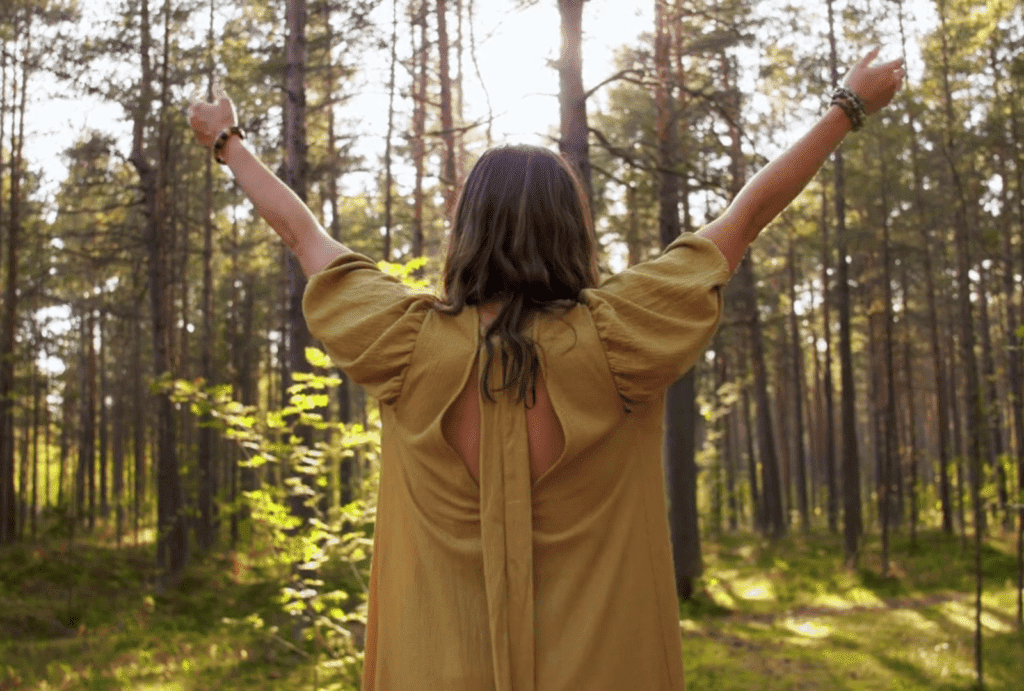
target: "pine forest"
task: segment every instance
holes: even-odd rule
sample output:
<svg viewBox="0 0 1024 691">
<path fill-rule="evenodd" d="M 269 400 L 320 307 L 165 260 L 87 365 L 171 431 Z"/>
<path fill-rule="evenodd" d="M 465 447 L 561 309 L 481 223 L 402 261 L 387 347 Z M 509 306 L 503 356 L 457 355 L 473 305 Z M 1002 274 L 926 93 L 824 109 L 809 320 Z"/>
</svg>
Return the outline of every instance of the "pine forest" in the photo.
<svg viewBox="0 0 1024 691">
<path fill-rule="evenodd" d="M 496 145 L 525 142 L 560 151 L 581 176 L 592 206 L 602 279 L 655 256 L 680 233 L 692 233 L 718 216 L 750 178 L 818 118 L 847 71 L 874 46 L 886 60 L 905 58 L 908 78 L 892 104 L 847 138 L 795 202 L 760 235 L 724 289 L 724 314 L 713 342 L 691 371 L 667 390 L 663 467 L 687 682 L 690 689 L 1015 689 L 1024 677 L 1024 87 L 1024 4 L 1019 0 L 821 0 L 804 4 L 767 0 L 652 0 L 641 7 L 610 0 L 0 0 L 0 689 L 356 689 L 360 683 L 381 449 L 379 404 L 335 368 L 308 332 L 301 310 L 306 279 L 286 248 L 188 126 L 188 103 L 224 91 L 234 100 L 247 144 L 310 208 L 331 235 L 414 287 L 440 294 L 448 227 L 462 182 L 479 154 Z M 510 103 L 526 100 L 551 117 L 511 121 Z M 515 75 L 532 60 L 545 81 Z"/>
</svg>

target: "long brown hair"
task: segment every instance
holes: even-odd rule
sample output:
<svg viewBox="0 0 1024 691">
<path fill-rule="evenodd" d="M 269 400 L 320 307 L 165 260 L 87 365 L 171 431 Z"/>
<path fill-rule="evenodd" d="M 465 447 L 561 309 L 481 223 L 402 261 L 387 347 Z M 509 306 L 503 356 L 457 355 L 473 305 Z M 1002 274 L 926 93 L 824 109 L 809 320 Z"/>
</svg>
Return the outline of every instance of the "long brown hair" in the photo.
<svg viewBox="0 0 1024 691">
<path fill-rule="evenodd" d="M 531 146 L 508 146 L 488 150 L 473 167 L 462 190 L 453 219 L 444 274 L 444 299 L 434 305 L 441 313 L 459 314 L 466 305 L 481 305 L 497 301 L 505 303 L 485 334 L 486 358 L 482 388 L 487 399 L 493 402 L 488 377 L 494 354 L 491 337 L 499 336 L 503 378 L 501 390 L 516 389 L 515 403 L 525 402 L 528 386 L 535 403 L 535 387 L 539 361 L 533 340 L 523 332 L 531 317 L 538 312 L 552 312 L 586 302 L 582 290 L 598 285 L 597 246 L 585 192 L 574 170 L 558 155 L 545 149 Z"/>
</svg>

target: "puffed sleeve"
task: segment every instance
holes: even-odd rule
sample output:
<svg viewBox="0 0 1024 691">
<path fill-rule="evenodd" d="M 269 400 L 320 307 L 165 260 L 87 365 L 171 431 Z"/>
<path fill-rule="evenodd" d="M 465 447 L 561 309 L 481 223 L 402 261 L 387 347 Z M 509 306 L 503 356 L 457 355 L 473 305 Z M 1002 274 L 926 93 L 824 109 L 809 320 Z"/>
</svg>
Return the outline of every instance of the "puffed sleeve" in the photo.
<svg viewBox="0 0 1024 691">
<path fill-rule="evenodd" d="M 357 253 L 349 253 L 339 257 L 319 273 L 309 278 L 303 298 L 303 309 L 311 335 L 322 343 L 327 353 L 351 380 L 365 387 L 369 394 L 385 404 L 391 404 L 397 400 L 418 333 L 435 297 L 431 295 L 413 292 L 398 279 L 381 272 L 370 258 Z"/>
<path fill-rule="evenodd" d="M 632 266 L 605 281 L 600 287 L 586 291 L 586 296 L 619 393 L 628 402 L 640 403 L 649 400 L 691 368 L 718 328 L 722 304 L 722 288 L 730 276 L 728 262 L 713 242 L 687 232 L 670 244 L 658 258 Z"/>
</svg>

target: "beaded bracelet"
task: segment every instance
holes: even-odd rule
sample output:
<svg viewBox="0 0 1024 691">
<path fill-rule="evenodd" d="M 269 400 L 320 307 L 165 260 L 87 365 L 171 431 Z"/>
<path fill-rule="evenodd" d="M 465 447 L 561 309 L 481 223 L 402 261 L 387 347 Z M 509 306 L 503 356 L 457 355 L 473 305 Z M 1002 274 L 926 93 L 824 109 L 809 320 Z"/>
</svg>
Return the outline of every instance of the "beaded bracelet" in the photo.
<svg viewBox="0 0 1024 691">
<path fill-rule="evenodd" d="M 224 148 L 231 137 L 235 135 L 244 140 L 245 136 L 241 128 L 236 125 L 225 129 L 219 134 L 214 144 L 213 149 L 215 160 L 223 166 L 226 162 L 221 155 Z"/>
<path fill-rule="evenodd" d="M 831 100 L 831 105 L 838 105 L 844 112 L 850 120 L 854 131 L 861 130 L 867 117 L 864 101 L 853 91 L 844 87 L 839 87 L 833 92 Z"/>
</svg>

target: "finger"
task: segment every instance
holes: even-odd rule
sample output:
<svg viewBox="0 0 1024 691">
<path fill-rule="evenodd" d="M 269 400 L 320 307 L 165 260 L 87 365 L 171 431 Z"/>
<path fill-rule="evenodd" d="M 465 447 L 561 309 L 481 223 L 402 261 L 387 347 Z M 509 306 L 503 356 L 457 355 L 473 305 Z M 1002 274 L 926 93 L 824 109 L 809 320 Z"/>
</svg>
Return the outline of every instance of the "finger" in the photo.
<svg viewBox="0 0 1024 691">
<path fill-rule="evenodd" d="M 892 71 L 898 69 L 902 69 L 904 60 L 902 58 L 898 58 L 882 65 L 877 68 L 883 70 L 887 70 Z"/>
<path fill-rule="evenodd" d="M 867 53 L 862 59 L 858 65 L 865 67 L 869 65 L 878 55 L 880 51 L 880 47 L 876 47 Z"/>
</svg>

